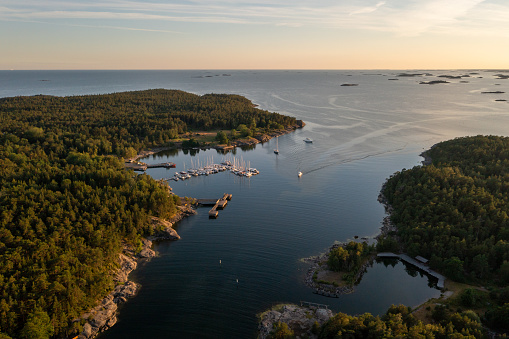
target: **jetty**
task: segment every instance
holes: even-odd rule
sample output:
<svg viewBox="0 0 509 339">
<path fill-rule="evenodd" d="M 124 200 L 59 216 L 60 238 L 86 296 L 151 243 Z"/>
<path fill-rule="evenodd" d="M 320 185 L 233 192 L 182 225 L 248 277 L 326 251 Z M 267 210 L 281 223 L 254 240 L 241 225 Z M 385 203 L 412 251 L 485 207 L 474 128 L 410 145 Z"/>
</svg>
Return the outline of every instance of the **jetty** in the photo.
<svg viewBox="0 0 509 339">
<path fill-rule="evenodd" d="M 339 298 L 339 293 L 335 291 L 331 291 L 324 289 L 322 289 L 318 288 L 313 291 L 314 294 L 316 294 L 327 297 L 334 298 Z"/>
<path fill-rule="evenodd" d="M 224 193 L 224 194 L 221 198 L 216 200 L 212 199 L 197 199 L 197 204 L 200 206 L 213 206 L 211 210 L 209 210 L 209 218 L 217 218 L 218 216 L 218 210 L 222 210 L 232 198 L 232 194 L 230 194 Z"/>
<path fill-rule="evenodd" d="M 312 308 L 310 307 L 319 308 L 317 309 L 321 308 L 328 309 L 328 305 L 304 301 L 300 301 L 300 305 L 301 307 L 305 307 Z"/>
<path fill-rule="evenodd" d="M 427 260 L 421 257 L 415 257 L 421 260 L 420 261 L 416 260 L 417 259 L 412 258 L 406 254 L 397 254 L 388 252 L 377 253 L 377 257 L 384 258 L 396 258 L 408 263 L 418 268 L 423 271 L 427 274 L 437 279 L 438 279 L 437 287 L 440 289 L 444 289 L 445 285 L 445 280 L 446 278 L 442 275 L 430 269 L 426 264 Z"/>
<path fill-rule="evenodd" d="M 125 167 L 129 169 L 133 169 L 135 171 L 145 171 L 150 168 L 175 168 L 176 166 L 174 163 L 170 162 L 161 163 L 153 164 L 140 163 L 130 162 L 125 162 Z"/>
</svg>

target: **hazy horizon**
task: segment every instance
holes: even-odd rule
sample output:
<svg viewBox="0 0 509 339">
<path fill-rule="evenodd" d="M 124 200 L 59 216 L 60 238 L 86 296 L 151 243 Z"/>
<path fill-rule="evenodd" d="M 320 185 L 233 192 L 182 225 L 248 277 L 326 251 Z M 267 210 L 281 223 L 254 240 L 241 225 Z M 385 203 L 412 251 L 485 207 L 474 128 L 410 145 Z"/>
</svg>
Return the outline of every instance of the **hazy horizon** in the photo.
<svg viewBox="0 0 509 339">
<path fill-rule="evenodd" d="M 214 68 L 193 68 L 171 69 L 156 69 L 144 68 L 122 69 L 46 69 L 0 69 L 0 71 L 201 71 L 205 72 L 220 71 L 295 71 L 299 72 L 312 71 L 404 71 L 404 72 L 421 71 L 476 71 L 475 70 L 491 72 L 495 72 L 499 71 L 504 72 L 509 71 L 509 68 L 411 68 L 413 69 L 405 68 L 396 69 L 396 68 L 388 69 L 390 68 L 371 69 L 367 68 L 335 69 L 304 69 L 264 68 L 240 68 L 236 69 L 232 68 L 228 69 Z"/>
<path fill-rule="evenodd" d="M 299 0 L 288 3 L 282 0 L 176 0 L 165 3 L 160 0 L 44 0 L 0 0 L 0 42 L 3 52 L 0 56 L 0 69 L 38 70 L 173 69 L 249 69 L 370 70 L 381 69 L 504 69 L 509 67 L 507 60 L 509 48 L 504 42 L 509 35 L 509 4 L 501 0 L 453 0 L 445 2 L 438 0 L 346 0 L 339 2 L 332 0 L 305 1 Z"/>
</svg>

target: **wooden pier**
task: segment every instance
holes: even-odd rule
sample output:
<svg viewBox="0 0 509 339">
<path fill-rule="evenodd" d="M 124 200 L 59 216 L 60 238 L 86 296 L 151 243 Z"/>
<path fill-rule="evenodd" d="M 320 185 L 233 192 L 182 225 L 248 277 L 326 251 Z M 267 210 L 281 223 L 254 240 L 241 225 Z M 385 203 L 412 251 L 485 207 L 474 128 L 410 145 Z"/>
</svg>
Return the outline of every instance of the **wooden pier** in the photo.
<svg viewBox="0 0 509 339">
<path fill-rule="evenodd" d="M 328 309 L 328 305 L 304 301 L 300 301 L 300 305 L 301 307 L 305 307 L 312 308 L 310 307 L 321 308 Z"/>
<path fill-rule="evenodd" d="M 396 258 L 406 262 L 414 266 L 423 271 L 427 274 L 437 279 L 438 279 L 437 287 L 440 289 L 445 289 L 445 280 L 446 278 L 442 275 L 432 270 L 424 264 L 412 258 L 405 254 L 398 254 L 387 252 L 377 253 L 377 257 L 384 258 Z"/>
<path fill-rule="evenodd" d="M 197 203 L 202 206 L 213 205 L 212 209 L 208 211 L 209 215 L 209 218 L 217 218 L 218 214 L 218 210 L 222 210 L 232 198 L 232 194 L 229 194 L 225 193 L 222 198 L 219 199 L 212 203 L 213 199 L 199 199 L 198 198 Z"/>
<path fill-rule="evenodd" d="M 316 294 L 327 297 L 334 298 L 339 298 L 339 293 L 322 289 L 317 289 L 312 292 L 315 294 Z"/>
<path fill-rule="evenodd" d="M 154 164 L 138 163 L 131 162 L 131 163 L 128 162 L 124 164 L 126 168 L 132 169 L 135 171 L 145 171 L 149 168 L 175 168 L 176 166 L 175 164 L 171 162 Z"/>
</svg>

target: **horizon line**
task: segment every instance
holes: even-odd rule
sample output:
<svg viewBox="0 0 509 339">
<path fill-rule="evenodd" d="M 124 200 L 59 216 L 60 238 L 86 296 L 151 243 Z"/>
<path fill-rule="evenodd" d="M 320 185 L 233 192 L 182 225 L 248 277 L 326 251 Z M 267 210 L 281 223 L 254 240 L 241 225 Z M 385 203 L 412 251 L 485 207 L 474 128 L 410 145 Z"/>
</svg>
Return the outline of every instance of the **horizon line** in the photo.
<svg viewBox="0 0 509 339">
<path fill-rule="evenodd" d="M 95 69 L 75 69 L 71 68 L 67 69 L 0 69 L 0 71 L 398 71 L 402 70 L 413 71 L 423 71 L 446 70 L 473 70 L 496 71 L 509 71 L 509 68 L 447 68 L 442 68 L 339 68 L 335 69 L 331 68 L 287 68 L 289 69 L 281 68 L 218 68 L 165 68 L 155 69 L 150 68 L 114 69 L 99 68 Z"/>
</svg>

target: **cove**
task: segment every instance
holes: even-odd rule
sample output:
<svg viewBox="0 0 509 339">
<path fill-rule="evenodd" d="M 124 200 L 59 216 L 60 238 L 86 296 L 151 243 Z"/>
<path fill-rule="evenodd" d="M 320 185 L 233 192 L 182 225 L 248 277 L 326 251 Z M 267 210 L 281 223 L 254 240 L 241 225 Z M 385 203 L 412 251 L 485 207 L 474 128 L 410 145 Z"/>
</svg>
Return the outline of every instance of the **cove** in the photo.
<svg viewBox="0 0 509 339">
<path fill-rule="evenodd" d="M 279 147 L 283 156 L 274 156 L 272 142 L 257 146 L 253 151 L 237 149 L 234 156 L 249 162 L 260 171 L 259 175 L 249 178 L 242 178 L 226 172 L 170 183 L 176 195 L 200 198 L 216 198 L 230 192 L 234 197 L 216 219 L 208 219 L 208 207 L 198 208 L 198 214 L 181 221 L 176 228 L 182 239 L 174 242 L 159 242 L 154 248 L 160 255 L 133 272 L 132 278 L 143 285 L 139 294 L 120 309 L 119 322 L 100 338 L 115 338 L 149 335 L 156 337 L 172 336 L 180 338 L 219 338 L 223 337 L 254 338 L 257 333 L 257 314 L 277 303 L 307 301 L 326 304 L 335 312 L 381 314 L 392 304 L 404 304 L 414 306 L 440 294 L 427 277 L 398 262 L 387 265 L 376 263 L 368 269 L 354 293 L 333 298 L 316 295 L 303 282 L 308 265 L 301 262 L 301 258 L 323 252 L 335 241 L 345 241 L 357 235 L 371 237 L 377 235 L 384 212 L 383 206 L 378 203 L 377 196 L 387 172 L 407 155 L 389 155 L 369 158 L 351 163 L 325 167 L 319 170 L 309 172 L 299 179 L 294 168 L 300 160 L 298 153 L 287 155 L 284 151 L 294 142 L 299 146 L 297 132 L 279 138 Z M 201 150 L 192 154 L 181 151 L 151 156 L 145 162 L 171 161 L 177 164 L 177 169 L 153 169 L 147 172 L 156 179 L 171 177 L 175 171 L 190 167 L 191 163 L 213 161 L 219 163 L 224 156 L 214 150 Z"/>
</svg>

